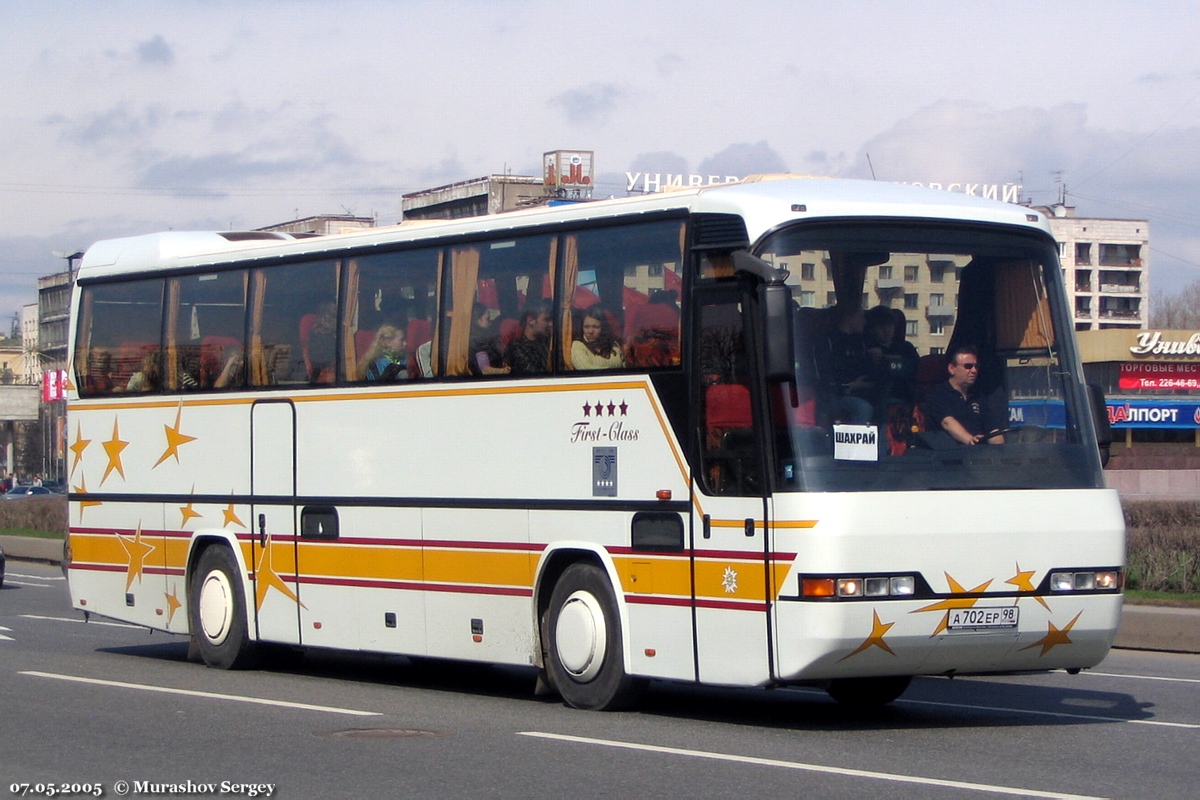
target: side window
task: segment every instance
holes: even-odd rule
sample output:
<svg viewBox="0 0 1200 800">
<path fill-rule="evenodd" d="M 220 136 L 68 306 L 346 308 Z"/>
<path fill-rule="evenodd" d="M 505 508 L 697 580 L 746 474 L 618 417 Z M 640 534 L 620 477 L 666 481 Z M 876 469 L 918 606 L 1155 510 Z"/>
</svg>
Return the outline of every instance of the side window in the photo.
<svg viewBox="0 0 1200 800">
<path fill-rule="evenodd" d="M 168 280 L 166 384 L 168 389 L 180 391 L 237 388 L 245 385 L 245 369 L 244 346 L 246 293 L 248 277 L 244 270 L 186 276 Z"/>
<path fill-rule="evenodd" d="M 441 253 L 436 250 L 415 250 L 360 258 L 348 261 L 344 343 L 345 379 L 352 381 L 382 381 L 430 378 L 436 374 L 432 350 L 437 307 L 437 284 Z"/>
<path fill-rule="evenodd" d="M 164 388 L 161 351 L 163 280 L 155 279 L 91 286 L 82 289 L 75 361 L 76 382 L 81 396 L 100 396 L 121 392 L 143 392 L 158 391 Z"/>
<path fill-rule="evenodd" d="M 335 379 L 339 336 L 337 309 L 340 262 L 321 261 L 254 270 L 251 274 L 252 309 L 249 348 L 249 383 L 255 386 L 313 384 L 331 384 Z"/>
<path fill-rule="evenodd" d="M 561 332 L 563 367 L 568 370 L 594 370 L 626 367 L 648 369 L 678 367 L 680 363 L 680 306 L 684 224 L 678 220 L 605 227 L 563 236 L 563 302 Z"/>
<path fill-rule="evenodd" d="M 441 337 L 446 374 L 453 376 L 483 376 L 496 374 L 531 375 L 548 373 L 554 339 L 552 299 L 553 275 L 558 241 L 552 236 L 525 236 L 450 248 L 448 252 L 446 335 Z"/>
</svg>

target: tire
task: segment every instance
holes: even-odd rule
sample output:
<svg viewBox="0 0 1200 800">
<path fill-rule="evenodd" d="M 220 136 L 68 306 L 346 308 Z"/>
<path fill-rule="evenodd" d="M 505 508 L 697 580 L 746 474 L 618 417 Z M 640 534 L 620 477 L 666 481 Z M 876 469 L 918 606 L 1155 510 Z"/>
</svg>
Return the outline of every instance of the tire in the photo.
<svg viewBox="0 0 1200 800">
<path fill-rule="evenodd" d="M 841 705 L 849 708 L 860 709 L 876 708 L 889 704 L 901 696 L 911 683 L 912 676 L 891 676 L 885 677 L 833 679 L 826 689 L 827 693 Z"/>
<path fill-rule="evenodd" d="M 630 706 L 639 698 L 647 682 L 626 674 L 623 662 L 623 640 L 617 604 L 607 575 L 594 564 L 576 563 L 566 569 L 555 586 L 545 620 L 543 638 L 546 645 L 546 667 L 553 685 L 568 705 L 583 710 L 616 710 Z"/>
<path fill-rule="evenodd" d="M 247 627 L 247 609 L 242 586 L 241 571 L 227 546 L 211 546 L 202 551 L 189 586 L 189 616 L 193 639 L 202 661 L 209 667 L 221 669 L 243 669 L 257 665 L 257 648 L 249 639 Z"/>
</svg>

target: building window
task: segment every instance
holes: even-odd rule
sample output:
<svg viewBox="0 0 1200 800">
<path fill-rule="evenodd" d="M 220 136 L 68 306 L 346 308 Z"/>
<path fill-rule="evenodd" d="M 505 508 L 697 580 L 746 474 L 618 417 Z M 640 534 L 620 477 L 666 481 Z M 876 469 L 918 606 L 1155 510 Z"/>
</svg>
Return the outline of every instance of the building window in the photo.
<svg viewBox="0 0 1200 800">
<path fill-rule="evenodd" d="M 800 305 L 803 307 L 815 307 L 815 291 L 805 290 L 800 291 Z"/>
<path fill-rule="evenodd" d="M 930 347 L 930 355 L 940 355 L 944 353 L 944 348 L 940 347 Z"/>
<path fill-rule="evenodd" d="M 938 318 L 930 319 L 930 335 L 944 335 L 945 331 L 945 325 L 942 319 Z"/>
<path fill-rule="evenodd" d="M 826 306 L 832 306 L 836 305 L 836 293 L 833 291 L 828 291 L 826 297 Z"/>
<path fill-rule="evenodd" d="M 879 279 L 891 279 L 893 272 L 893 266 L 889 264 L 879 266 Z"/>
<path fill-rule="evenodd" d="M 918 279 L 918 265 L 907 265 L 905 268 L 904 281 L 907 283 L 915 283 Z"/>
<path fill-rule="evenodd" d="M 934 293 L 930 295 L 930 306 L 942 306 L 945 304 L 944 299 L 944 294 L 938 293 Z"/>
<path fill-rule="evenodd" d="M 918 335 L 918 320 L 906 320 L 906 328 L 905 333 L 906 337 L 914 337 Z"/>
<path fill-rule="evenodd" d="M 801 270 L 801 279 L 804 280 L 810 281 L 815 279 L 815 264 L 811 263 L 802 263 Z"/>
<path fill-rule="evenodd" d="M 918 309 L 918 294 L 914 293 L 909 293 L 904 295 L 904 309 Z"/>
<path fill-rule="evenodd" d="M 1075 244 L 1075 260 L 1077 264 L 1091 264 L 1091 243 L 1085 242 L 1079 242 Z"/>
</svg>

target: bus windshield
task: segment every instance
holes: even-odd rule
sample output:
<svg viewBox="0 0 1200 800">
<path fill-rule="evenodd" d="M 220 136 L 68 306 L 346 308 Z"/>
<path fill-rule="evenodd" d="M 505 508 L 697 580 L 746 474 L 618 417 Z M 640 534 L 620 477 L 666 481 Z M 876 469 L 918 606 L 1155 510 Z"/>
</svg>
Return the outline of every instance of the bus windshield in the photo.
<svg viewBox="0 0 1200 800">
<path fill-rule="evenodd" d="M 785 491 L 855 491 L 977 489 L 1079 488 L 1103 486 L 1096 443 L 1064 302 L 1054 243 L 1029 233 L 984 226 L 860 221 L 784 228 L 767 237 L 757 252 L 763 259 L 787 270 L 795 301 L 795 382 L 771 389 L 777 460 L 777 486 Z"/>
</svg>

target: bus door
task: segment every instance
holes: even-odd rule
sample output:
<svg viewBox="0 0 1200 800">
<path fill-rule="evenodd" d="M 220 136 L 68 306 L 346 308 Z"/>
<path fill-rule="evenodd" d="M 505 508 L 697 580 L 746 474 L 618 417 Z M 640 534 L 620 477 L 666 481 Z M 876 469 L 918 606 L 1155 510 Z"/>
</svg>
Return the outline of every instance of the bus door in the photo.
<svg viewBox="0 0 1200 800">
<path fill-rule="evenodd" d="M 297 578 L 297 550 L 295 516 L 295 408 L 288 400 L 256 401 L 251 410 L 251 473 L 254 597 L 258 639 L 295 644 L 300 642 L 299 589 Z"/>
<path fill-rule="evenodd" d="M 737 284 L 699 290 L 693 320 L 693 412 L 699 471 L 693 475 L 695 497 L 692 544 L 694 622 L 696 631 L 698 680 L 709 683 L 755 684 L 771 676 L 768 615 L 770 599 L 766 557 L 770 501 L 767 489 L 763 436 L 770 426 L 762 424 L 764 399 L 760 396 L 752 309 L 753 295 Z"/>
</svg>

